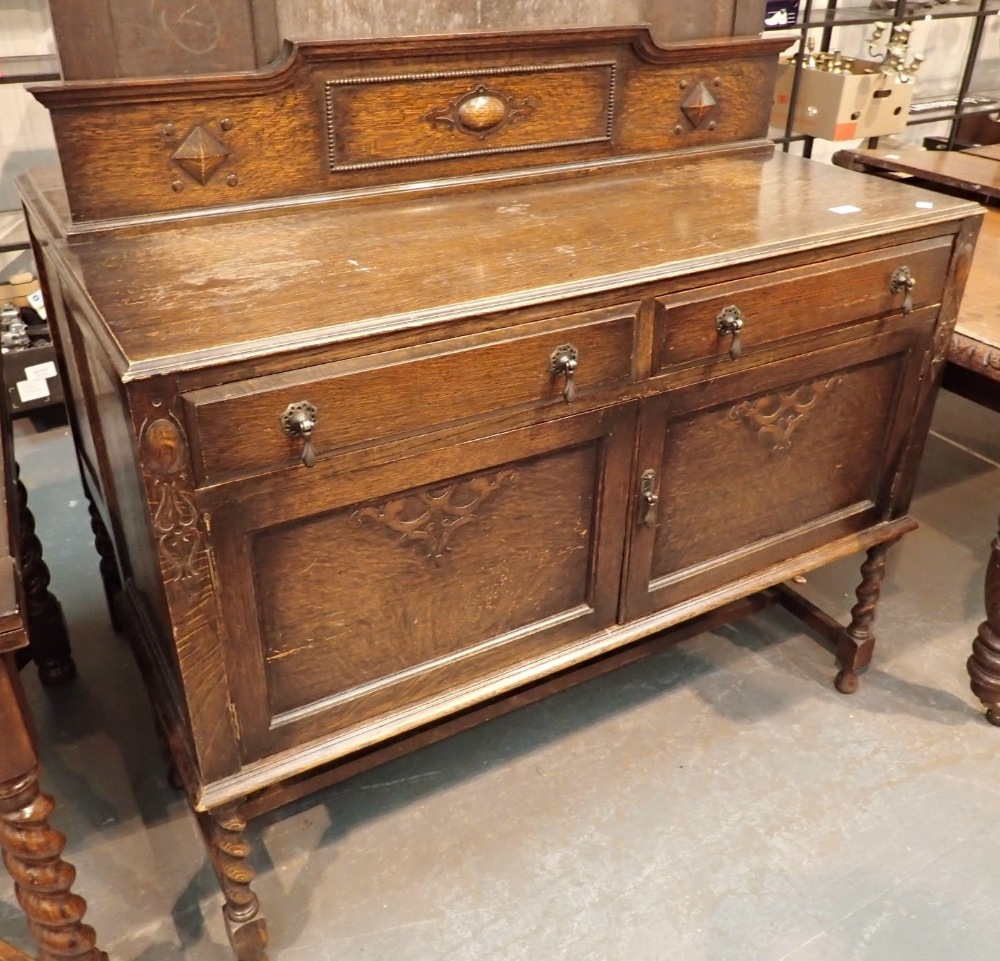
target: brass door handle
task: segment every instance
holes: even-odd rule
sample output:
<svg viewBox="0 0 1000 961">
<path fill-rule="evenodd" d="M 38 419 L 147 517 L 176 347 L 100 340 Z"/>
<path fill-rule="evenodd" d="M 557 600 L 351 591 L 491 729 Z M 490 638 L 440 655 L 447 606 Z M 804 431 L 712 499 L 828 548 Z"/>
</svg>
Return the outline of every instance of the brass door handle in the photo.
<svg viewBox="0 0 1000 961">
<path fill-rule="evenodd" d="M 290 404 L 281 415 L 280 420 L 284 432 L 290 436 L 302 438 L 303 444 L 301 456 L 303 465 L 308 468 L 314 467 L 316 462 L 315 449 L 312 442 L 312 433 L 317 423 L 318 415 L 316 408 L 309 402 L 303 401 Z"/>
<path fill-rule="evenodd" d="M 572 403 L 576 396 L 576 388 L 574 379 L 578 364 L 579 354 L 574 345 L 566 344 L 556 348 L 550 356 L 550 371 L 554 377 L 565 377 L 563 392 L 564 400 L 568 403 Z"/>
<path fill-rule="evenodd" d="M 730 345 L 729 354 L 732 360 L 736 360 L 741 356 L 742 348 L 740 333 L 745 325 L 745 319 L 740 309 L 734 305 L 728 305 L 719 312 L 716 319 L 716 330 L 720 336 L 732 335 L 732 341 Z"/>
<path fill-rule="evenodd" d="M 641 525 L 651 527 L 655 525 L 659 496 L 656 492 L 656 472 L 650 469 L 645 471 L 641 476 L 640 489 L 640 508 L 639 521 Z"/>
<path fill-rule="evenodd" d="M 904 291 L 904 297 L 902 307 L 902 313 L 906 316 L 913 308 L 913 297 L 912 292 L 916 282 L 910 268 L 904 265 L 895 269 L 892 274 L 890 281 L 890 292 L 894 295 Z"/>
</svg>

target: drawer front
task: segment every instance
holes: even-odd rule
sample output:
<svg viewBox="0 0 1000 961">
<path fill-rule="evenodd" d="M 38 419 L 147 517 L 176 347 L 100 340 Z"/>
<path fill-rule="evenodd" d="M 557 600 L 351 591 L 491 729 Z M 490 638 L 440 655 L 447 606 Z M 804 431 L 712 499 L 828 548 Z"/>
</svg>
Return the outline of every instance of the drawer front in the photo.
<svg viewBox="0 0 1000 961">
<path fill-rule="evenodd" d="M 297 465 L 303 443 L 283 430 L 280 417 L 289 405 L 307 401 L 318 411 L 312 440 L 317 456 L 445 426 L 456 421 L 531 405 L 566 403 L 566 376 L 553 369 L 554 358 L 564 346 L 574 348 L 573 397 L 633 381 L 638 303 L 617 308 L 527 325 L 516 330 L 458 338 L 421 347 L 401 350 L 185 393 L 188 421 L 193 424 L 195 470 L 202 485 L 231 476 Z"/>
<path fill-rule="evenodd" d="M 739 333 L 741 356 L 788 338 L 809 334 L 863 319 L 902 312 L 906 290 L 892 281 L 896 271 L 906 267 L 914 282 L 911 293 L 913 308 L 939 303 L 944 287 L 951 250 L 951 236 L 947 236 L 803 267 L 764 274 L 760 278 L 706 288 L 661 299 L 657 301 L 654 368 L 656 372 L 699 361 L 729 359 L 733 336 L 719 331 L 720 313 L 736 307 L 743 325 Z"/>
</svg>

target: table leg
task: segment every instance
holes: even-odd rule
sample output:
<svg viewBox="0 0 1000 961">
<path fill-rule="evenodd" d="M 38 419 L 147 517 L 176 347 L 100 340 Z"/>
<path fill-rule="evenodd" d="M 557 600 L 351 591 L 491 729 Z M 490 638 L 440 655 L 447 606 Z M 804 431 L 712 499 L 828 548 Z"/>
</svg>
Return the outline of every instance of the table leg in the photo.
<svg viewBox="0 0 1000 961">
<path fill-rule="evenodd" d="M 267 961 L 266 949 L 268 941 L 268 933 L 265 919 L 261 916 L 257 895 L 250 889 L 255 873 L 248 859 L 251 848 L 244 834 L 247 822 L 240 812 L 240 803 L 233 803 L 201 816 L 201 822 L 217 877 L 225 899 L 223 913 L 230 942 L 237 961 Z"/>
<path fill-rule="evenodd" d="M 112 626 L 115 631 L 121 633 L 122 627 L 116 609 L 116 600 L 123 588 L 112 541 L 100 512 L 89 489 L 85 487 L 91 526 L 99 559 L 99 567 Z"/>
<path fill-rule="evenodd" d="M 1000 726 L 1000 535 L 993 540 L 990 560 L 987 567 L 985 589 L 986 620 L 980 625 L 967 666 L 971 681 L 971 689 L 986 707 L 986 717 L 992 724 Z"/>
<path fill-rule="evenodd" d="M 49 590 L 50 572 L 44 560 L 41 543 L 35 532 L 35 520 L 28 506 L 27 491 L 19 477 L 19 469 L 15 464 L 17 500 L 17 520 L 19 535 L 18 549 L 21 565 L 27 612 L 31 657 L 37 665 L 40 681 L 47 686 L 68 682 L 76 676 L 76 667 L 72 657 L 69 638 L 64 616 L 59 602 Z"/>
<path fill-rule="evenodd" d="M 835 680 L 835 686 L 841 693 L 850 694 L 857 691 L 859 684 L 858 673 L 868 665 L 872 656 L 876 638 L 871 629 L 885 574 L 886 555 L 892 542 L 885 542 L 874 546 L 868 550 L 866 559 L 861 568 L 862 580 L 856 590 L 857 602 L 851 610 L 851 622 L 844 630 L 837 643 L 837 655 L 841 668 Z"/>
<path fill-rule="evenodd" d="M 27 917 L 29 929 L 39 946 L 41 961 L 106 961 L 106 955 L 97 949 L 94 929 L 81 922 L 87 907 L 84 899 L 70 890 L 76 875 L 74 867 L 61 858 L 66 838 L 50 826 L 49 821 L 54 805 L 52 798 L 40 792 L 38 784 L 38 762 L 31 733 L 24 714 L 23 697 L 13 657 L 0 657 L 0 729 L 3 733 L 3 749 L 0 753 L 0 846 L 5 864 L 15 883 L 16 896 Z"/>
</svg>

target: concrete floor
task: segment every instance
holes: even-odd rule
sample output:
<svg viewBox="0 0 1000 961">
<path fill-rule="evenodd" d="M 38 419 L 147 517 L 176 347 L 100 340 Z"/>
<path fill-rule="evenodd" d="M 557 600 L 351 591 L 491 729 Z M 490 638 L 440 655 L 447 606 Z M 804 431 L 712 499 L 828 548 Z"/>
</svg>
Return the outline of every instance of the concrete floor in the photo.
<svg viewBox="0 0 1000 961">
<path fill-rule="evenodd" d="M 371 772 L 253 824 L 257 886 L 273 934 L 271 956 L 286 961 L 522 961 L 851 961 L 936 961 L 995 956 L 1000 942 L 1000 731 L 987 725 L 968 687 L 964 664 L 982 611 L 982 579 L 1000 500 L 1000 417 L 950 395 L 942 396 L 912 512 L 923 526 L 893 551 L 879 615 L 876 661 L 850 699 L 833 691 L 833 661 L 792 618 L 779 611 L 765 612 Z M 58 592 L 70 623 L 81 677 L 65 690 L 41 691 L 30 669 L 25 676 L 40 733 L 45 785 L 59 801 L 54 821 L 70 838 L 68 851 L 103 947 L 117 959 L 228 961 L 218 893 L 192 817 L 165 778 L 144 695 L 125 643 L 110 632 L 67 432 L 61 428 L 36 435 L 21 422 L 17 450 Z M 850 609 L 860 557 L 812 575 L 806 591 L 840 615 Z M 28 945 L 8 880 L 0 883 L 0 938 Z"/>
</svg>

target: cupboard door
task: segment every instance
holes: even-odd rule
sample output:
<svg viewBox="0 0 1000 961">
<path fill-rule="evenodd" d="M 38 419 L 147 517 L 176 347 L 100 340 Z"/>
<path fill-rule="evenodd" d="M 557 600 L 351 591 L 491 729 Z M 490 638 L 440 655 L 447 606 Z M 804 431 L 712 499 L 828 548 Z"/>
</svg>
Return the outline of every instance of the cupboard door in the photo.
<svg viewBox="0 0 1000 961">
<path fill-rule="evenodd" d="M 911 352 L 928 346 L 931 325 L 916 323 L 781 362 L 663 393 L 643 402 L 631 538 L 623 606 L 627 620 L 700 596 L 883 519 L 890 511 L 892 482 L 905 445 L 923 364 L 911 361 Z"/>
<path fill-rule="evenodd" d="M 637 404 L 628 404 L 482 438 L 379 467 L 340 474 L 323 462 L 282 482 L 243 484 L 237 492 L 218 489 L 211 519 L 217 545 L 218 591 L 228 631 L 227 657 L 245 756 L 248 761 L 324 737 L 323 753 L 336 757 L 491 697 L 587 656 L 586 640 L 615 622 L 623 551 L 627 488 L 634 448 Z"/>
</svg>

